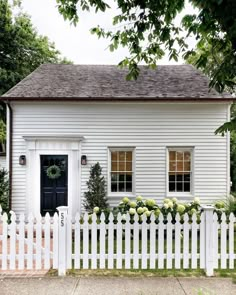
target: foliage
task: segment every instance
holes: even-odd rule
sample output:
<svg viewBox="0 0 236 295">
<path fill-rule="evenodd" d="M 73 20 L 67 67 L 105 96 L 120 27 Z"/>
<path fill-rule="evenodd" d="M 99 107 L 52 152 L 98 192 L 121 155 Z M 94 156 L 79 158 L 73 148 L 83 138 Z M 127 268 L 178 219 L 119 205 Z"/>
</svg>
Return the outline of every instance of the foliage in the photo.
<svg viewBox="0 0 236 295">
<path fill-rule="evenodd" d="M 6 126 L 3 120 L 0 120 L 0 144 L 5 142 L 6 138 Z"/>
<path fill-rule="evenodd" d="M 104 209 L 97 207 L 99 206 L 93 208 L 93 212 L 100 216 L 102 212 L 104 212 L 107 223 L 109 219 L 109 214 L 111 211 L 116 219 L 119 212 L 122 214 L 122 219 L 125 221 L 128 213 L 133 221 L 133 216 L 137 213 L 139 217 L 139 221 L 142 221 L 142 217 L 146 214 L 147 220 L 150 220 L 151 215 L 154 214 L 157 221 L 161 212 L 166 220 L 168 213 L 172 214 L 172 219 L 175 220 L 176 215 L 178 212 L 182 221 L 186 213 L 191 218 L 195 212 L 198 219 L 199 220 L 202 211 L 200 201 L 200 199 L 196 197 L 191 202 L 187 203 L 179 202 L 178 198 L 171 198 L 173 199 L 165 198 L 163 201 L 162 205 L 158 205 L 154 199 L 145 199 L 141 196 L 138 196 L 135 201 L 130 200 L 128 197 L 124 197 L 117 207 L 112 208 L 103 210 Z M 219 200 L 214 205 L 215 211 L 219 217 L 220 217 L 224 211 L 228 216 L 232 211 L 236 217 L 236 198 L 233 196 L 229 196 L 225 201 Z"/>
<path fill-rule="evenodd" d="M 109 212 L 112 211 L 115 217 L 116 217 L 119 212 L 122 214 L 122 219 L 125 220 L 128 213 L 133 220 L 133 216 L 137 213 L 141 222 L 142 216 L 146 215 L 149 221 L 151 215 L 154 214 L 157 220 L 161 212 L 165 219 L 169 213 L 171 213 L 173 220 L 178 212 L 182 219 L 185 213 L 191 216 L 195 213 L 200 214 L 200 202 L 199 198 L 194 198 L 194 200 L 187 204 L 179 202 L 176 198 L 168 199 L 170 198 L 165 198 L 162 205 L 158 205 L 154 199 L 145 199 L 144 200 L 142 196 L 138 196 L 135 201 L 130 200 L 128 197 L 124 197 L 117 207 L 109 210 L 105 210 L 105 211 L 98 207 L 93 208 L 93 212 L 100 216 L 101 213 L 104 212 L 107 220 L 108 220 Z"/>
<path fill-rule="evenodd" d="M 131 55 L 119 63 L 120 67 L 129 66 L 129 73 L 126 79 L 137 79 L 139 72 L 138 63 L 144 62 L 154 69 L 158 60 L 162 58 L 167 50 L 169 53 L 169 59 L 173 59 L 177 61 L 182 54 L 185 59 L 196 54 L 195 50 L 188 49 L 187 40 L 188 36 L 195 36 L 198 42 L 197 47 L 201 47 L 206 41 L 215 50 L 222 51 L 222 58 L 219 64 L 216 63 L 211 70 L 211 87 L 215 86 L 219 91 L 223 91 L 225 86 L 233 88 L 236 70 L 236 0 L 188 0 L 195 7 L 197 12 L 191 15 L 185 15 L 179 25 L 176 18 L 184 8 L 186 0 L 168 0 L 164 1 L 160 0 L 151 1 L 137 0 L 133 1 L 119 0 L 114 0 L 118 13 L 113 19 L 113 29 L 107 31 L 99 26 L 90 30 L 99 37 L 104 37 L 109 39 L 110 43 L 109 47 L 112 52 L 120 46 L 127 46 Z M 103 0 L 57 0 L 59 12 L 67 19 L 76 24 L 78 23 L 81 10 L 90 11 L 91 8 L 98 12 L 104 12 L 111 7 Z M 200 53 L 197 64 L 201 69 L 207 62 L 209 51 Z"/>
<path fill-rule="evenodd" d="M 215 203 L 216 212 L 220 215 L 224 212 L 228 215 L 232 212 L 236 217 L 236 197 L 234 195 L 230 195 L 226 200 L 227 201 L 219 201 Z"/>
<path fill-rule="evenodd" d="M 0 171 L 0 204 L 4 212 L 8 212 L 9 210 L 9 189 L 8 174 L 6 170 L 2 169 Z"/>
<path fill-rule="evenodd" d="M 49 166 L 46 171 L 46 173 L 49 179 L 56 179 L 60 177 L 61 175 L 61 171 L 60 167 L 56 165 L 51 165 L 53 166 Z"/>
<path fill-rule="evenodd" d="M 98 161 L 95 165 L 91 166 L 90 171 L 90 177 L 88 181 L 87 182 L 88 191 L 84 193 L 85 200 L 84 200 L 83 204 L 85 209 L 88 210 L 92 211 L 94 207 L 98 207 L 102 209 L 104 209 L 108 207 L 106 196 L 106 191 L 105 186 L 106 188 L 104 176 L 102 176 L 102 169 Z"/>
<path fill-rule="evenodd" d="M 56 49 L 54 44 L 49 41 L 47 37 L 39 35 L 33 25 L 29 16 L 21 11 L 21 9 L 15 7 L 15 5 L 21 5 L 18 3 L 11 5 L 9 0 L 0 0 L 0 76 L 0 95 L 7 91 L 33 71 L 40 65 L 44 63 L 66 63 L 70 62 L 60 56 L 60 52 Z M 5 120 L 5 108 L 3 104 L 0 107 L 0 117 Z M 13 13 L 13 9 L 17 9 L 17 11 Z"/>
</svg>

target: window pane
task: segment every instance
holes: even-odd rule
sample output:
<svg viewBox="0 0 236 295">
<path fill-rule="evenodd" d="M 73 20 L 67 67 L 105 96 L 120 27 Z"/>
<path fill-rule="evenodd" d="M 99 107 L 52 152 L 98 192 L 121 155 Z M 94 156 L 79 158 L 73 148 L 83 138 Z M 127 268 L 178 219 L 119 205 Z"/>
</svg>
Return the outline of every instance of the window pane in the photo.
<svg viewBox="0 0 236 295">
<path fill-rule="evenodd" d="M 191 163 L 189 162 L 184 162 L 184 171 L 191 171 Z"/>
<path fill-rule="evenodd" d="M 125 152 L 119 152 L 119 159 L 120 163 L 121 161 L 125 161 Z"/>
<path fill-rule="evenodd" d="M 183 171 L 183 162 L 177 162 L 177 171 L 179 172 Z"/>
<path fill-rule="evenodd" d="M 186 182 L 190 182 L 190 174 L 184 174 L 184 181 Z"/>
<path fill-rule="evenodd" d="M 131 182 L 132 182 L 132 174 L 127 173 L 126 176 L 126 181 Z"/>
<path fill-rule="evenodd" d="M 169 174 L 169 181 L 174 182 L 175 182 L 175 174 Z"/>
<path fill-rule="evenodd" d="M 176 152 L 174 151 L 169 151 L 169 160 L 171 161 L 175 161 L 176 159 Z"/>
<path fill-rule="evenodd" d="M 132 192 L 132 182 L 126 182 L 126 191 L 128 192 Z"/>
<path fill-rule="evenodd" d="M 183 180 L 183 175 L 181 174 L 177 174 L 177 180 L 178 182 L 182 182 Z"/>
<path fill-rule="evenodd" d="M 183 152 L 177 152 L 177 161 L 183 161 Z"/>
<path fill-rule="evenodd" d="M 111 181 L 111 192 L 132 192 L 132 182 L 133 178 L 132 173 L 132 151 L 112 151 L 111 154 Z"/>
<path fill-rule="evenodd" d="M 117 192 L 117 182 L 111 182 L 111 192 Z"/>
<path fill-rule="evenodd" d="M 117 171 L 118 166 L 117 168 L 117 162 L 112 162 L 111 169 L 113 171 Z"/>
<path fill-rule="evenodd" d="M 190 192 L 190 182 L 185 182 L 184 185 L 184 192 Z"/>
<path fill-rule="evenodd" d="M 174 192 L 175 190 L 175 182 L 169 182 L 169 190 L 170 192 Z"/>
<path fill-rule="evenodd" d="M 120 182 L 124 182 L 125 180 L 125 175 L 123 174 L 119 174 L 119 180 Z"/>
<path fill-rule="evenodd" d="M 114 151 L 115 152 L 111 152 L 111 160 L 116 162 L 118 158 L 118 152 Z"/>
<path fill-rule="evenodd" d="M 118 165 L 118 171 L 126 171 L 125 168 L 125 162 L 119 162 Z"/>
<path fill-rule="evenodd" d="M 127 162 L 126 165 L 126 171 L 132 171 L 132 162 Z"/>
<path fill-rule="evenodd" d="M 119 182 L 119 192 L 124 192 L 125 190 L 125 183 L 123 182 Z"/>
<path fill-rule="evenodd" d="M 177 182 L 177 192 L 182 192 L 183 190 L 183 183 L 181 182 Z"/>
<path fill-rule="evenodd" d="M 112 173 L 111 176 L 111 180 L 112 182 L 116 182 L 118 179 L 118 175 L 116 173 Z"/>
<path fill-rule="evenodd" d="M 133 152 L 130 151 L 126 152 L 126 161 L 130 161 L 131 163 L 132 159 L 132 153 Z"/>
<path fill-rule="evenodd" d="M 170 162 L 169 165 L 169 171 L 176 171 L 176 162 Z"/>
<path fill-rule="evenodd" d="M 190 161 L 191 160 L 191 156 L 190 152 L 186 151 L 185 153 L 184 151 L 184 161 Z"/>
</svg>

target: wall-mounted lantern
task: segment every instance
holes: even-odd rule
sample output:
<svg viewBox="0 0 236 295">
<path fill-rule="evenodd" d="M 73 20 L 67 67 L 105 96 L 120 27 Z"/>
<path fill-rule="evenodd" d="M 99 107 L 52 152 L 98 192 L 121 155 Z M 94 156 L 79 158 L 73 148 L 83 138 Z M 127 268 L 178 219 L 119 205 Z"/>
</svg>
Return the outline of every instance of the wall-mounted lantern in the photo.
<svg viewBox="0 0 236 295">
<path fill-rule="evenodd" d="M 81 165 L 87 165 L 87 159 L 86 155 L 82 155 L 81 158 Z"/>
<path fill-rule="evenodd" d="M 25 155 L 21 155 L 19 158 L 19 165 L 26 165 L 26 156 Z"/>
</svg>

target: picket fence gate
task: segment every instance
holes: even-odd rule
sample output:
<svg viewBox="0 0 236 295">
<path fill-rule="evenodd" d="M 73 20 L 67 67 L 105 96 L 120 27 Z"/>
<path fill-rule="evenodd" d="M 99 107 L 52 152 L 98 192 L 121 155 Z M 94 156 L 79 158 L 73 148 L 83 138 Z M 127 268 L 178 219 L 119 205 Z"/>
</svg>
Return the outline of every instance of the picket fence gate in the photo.
<svg viewBox="0 0 236 295">
<path fill-rule="evenodd" d="M 223 212 L 220 222 L 212 206 L 205 206 L 198 223 L 196 213 L 190 219 L 186 213 L 182 222 L 178 213 L 175 218 L 175 222 L 172 222 L 172 215 L 168 214 L 166 221 L 161 213 L 157 224 L 153 214 L 148 222 L 144 215 L 141 224 L 138 215 L 134 215 L 132 223 L 128 214 L 125 219 L 120 213 L 114 221 L 114 216 L 110 214 L 107 222 L 103 213 L 98 223 L 96 214 L 93 214 L 91 219 L 86 212 L 82 217 L 77 213 L 73 219 L 68 213 L 68 207 L 59 207 L 57 212 L 52 218 L 47 213 L 45 217 L 35 217 L 31 214 L 27 217 L 22 213 L 17 219 L 15 213 L 11 212 L 10 221 L 6 213 L 0 214 L 0 269 L 4 270 L 43 269 L 57 269 L 59 275 L 65 275 L 67 269 L 106 269 L 181 269 L 204 269 L 207 276 L 212 276 L 215 269 L 235 268 L 236 260 L 235 248 L 236 240 L 235 226 L 236 220 L 234 215 L 230 214 L 229 219 Z"/>
</svg>

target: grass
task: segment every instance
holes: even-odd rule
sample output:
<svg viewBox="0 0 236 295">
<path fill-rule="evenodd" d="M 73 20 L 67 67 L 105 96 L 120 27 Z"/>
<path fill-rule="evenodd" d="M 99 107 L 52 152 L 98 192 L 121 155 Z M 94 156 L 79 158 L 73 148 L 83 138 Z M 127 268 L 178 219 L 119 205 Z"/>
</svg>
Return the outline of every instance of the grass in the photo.
<svg viewBox="0 0 236 295">
<path fill-rule="evenodd" d="M 72 269 L 67 271 L 67 275 L 74 276 L 82 276 L 80 277 L 89 276 L 93 276 L 100 277 L 98 276 L 115 277 L 205 277 L 204 271 L 199 269 L 182 269 L 178 270 L 174 269 L 170 270 L 165 269 L 159 270 L 161 269 L 157 269 L 149 270 L 151 269 L 141 270 L 136 270 L 132 269 L 128 270 L 123 269 L 119 270 L 115 269 L 113 270 L 103 269 L 105 270 L 98 269 L 94 270 L 88 269 L 89 270 L 80 269 L 82 270 L 76 269 Z M 234 283 L 236 284 L 236 270 L 231 270 L 228 269 L 224 270 L 216 270 L 214 274 L 215 277 L 224 278 L 232 278 Z M 49 276 L 57 276 L 57 270 L 51 269 L 48 273 Z"/>
<path fill-rule="evenodd" d="M 199 268 L 197 269 L 160 269 L 140 269 L 132 269 L 132 260 L 131 263 L 131 270 L 123 269 L 116 269 L 110 270 L 106 268 L 102 270 L 98 269 L 92 270 L 93 269 L 72 269 L 67 271 L 67 274 L 73 276 L 100 276 L 123 277 L 205 277 L 205 271 Z M 234 283 L 236 283 L 236 268 L 234 269 L 219 269 L 215 270 L 214 275 L 220 278 L 232 278 Z M 57 270 L 50 270 L 48 275 L 52 276 L 57 275 Z M 105 252 L 108 253 L 108 241 L 106 238 L 105 247 Z M 81 240 L 80 249 L 80 253 L 83 253 L 83 243 Z M 147 244 L 147 249 L 149 253 L 150 247 L 150 242 L 148 239 Z M 125 247 L 125 242 L 123 239 L 122 244 L 123 254 Z M 133 243 L 131 239 L 130 249 L 131 247 L 131 254 L 133 251 Z M 89 240 L 89 253 L 91 253 L 91 240 Z M 166 253 L 166 244 L 166 240 L 164 240 L 164 253 Z M 181 241 L 181 253 L 183 253 L 183 241 Z M 197 250 L 199 254 L 199 238 L 198 240 Z M 116 241 L 114 244 L 114 251 L 116 254 Z M 97 253 L 99 253 L 99 241 L 97 247 Z M 74 243 L 72 243 L 72 250 L 74 254 Z M 190 235 L 189 243 L 191 249 L 191 237 Z M 234 249 L 236 249 L 236 238 L 234 244 Z M 219 254 L 220 252 L 220 240 L 218 240 L 219 246 Z M 141 240 L 139 243 L 139 249 L 141 249 Z M 189 259 L 189 265 L 191 265 L 191 259 Z M 174 240 L 172 247 L 174 251 Z M 91 261 L 89 264 L 90 268 L 91 268 Z M 173 261 L 173 267 L 174 265 L 174 259 Z M 156 244 L 157 248 L 159 246 Z M 228 249 L 228 242 L 227 247 Z M 220 260 L 219 263 L 220 266 Z"/>
</svg>

